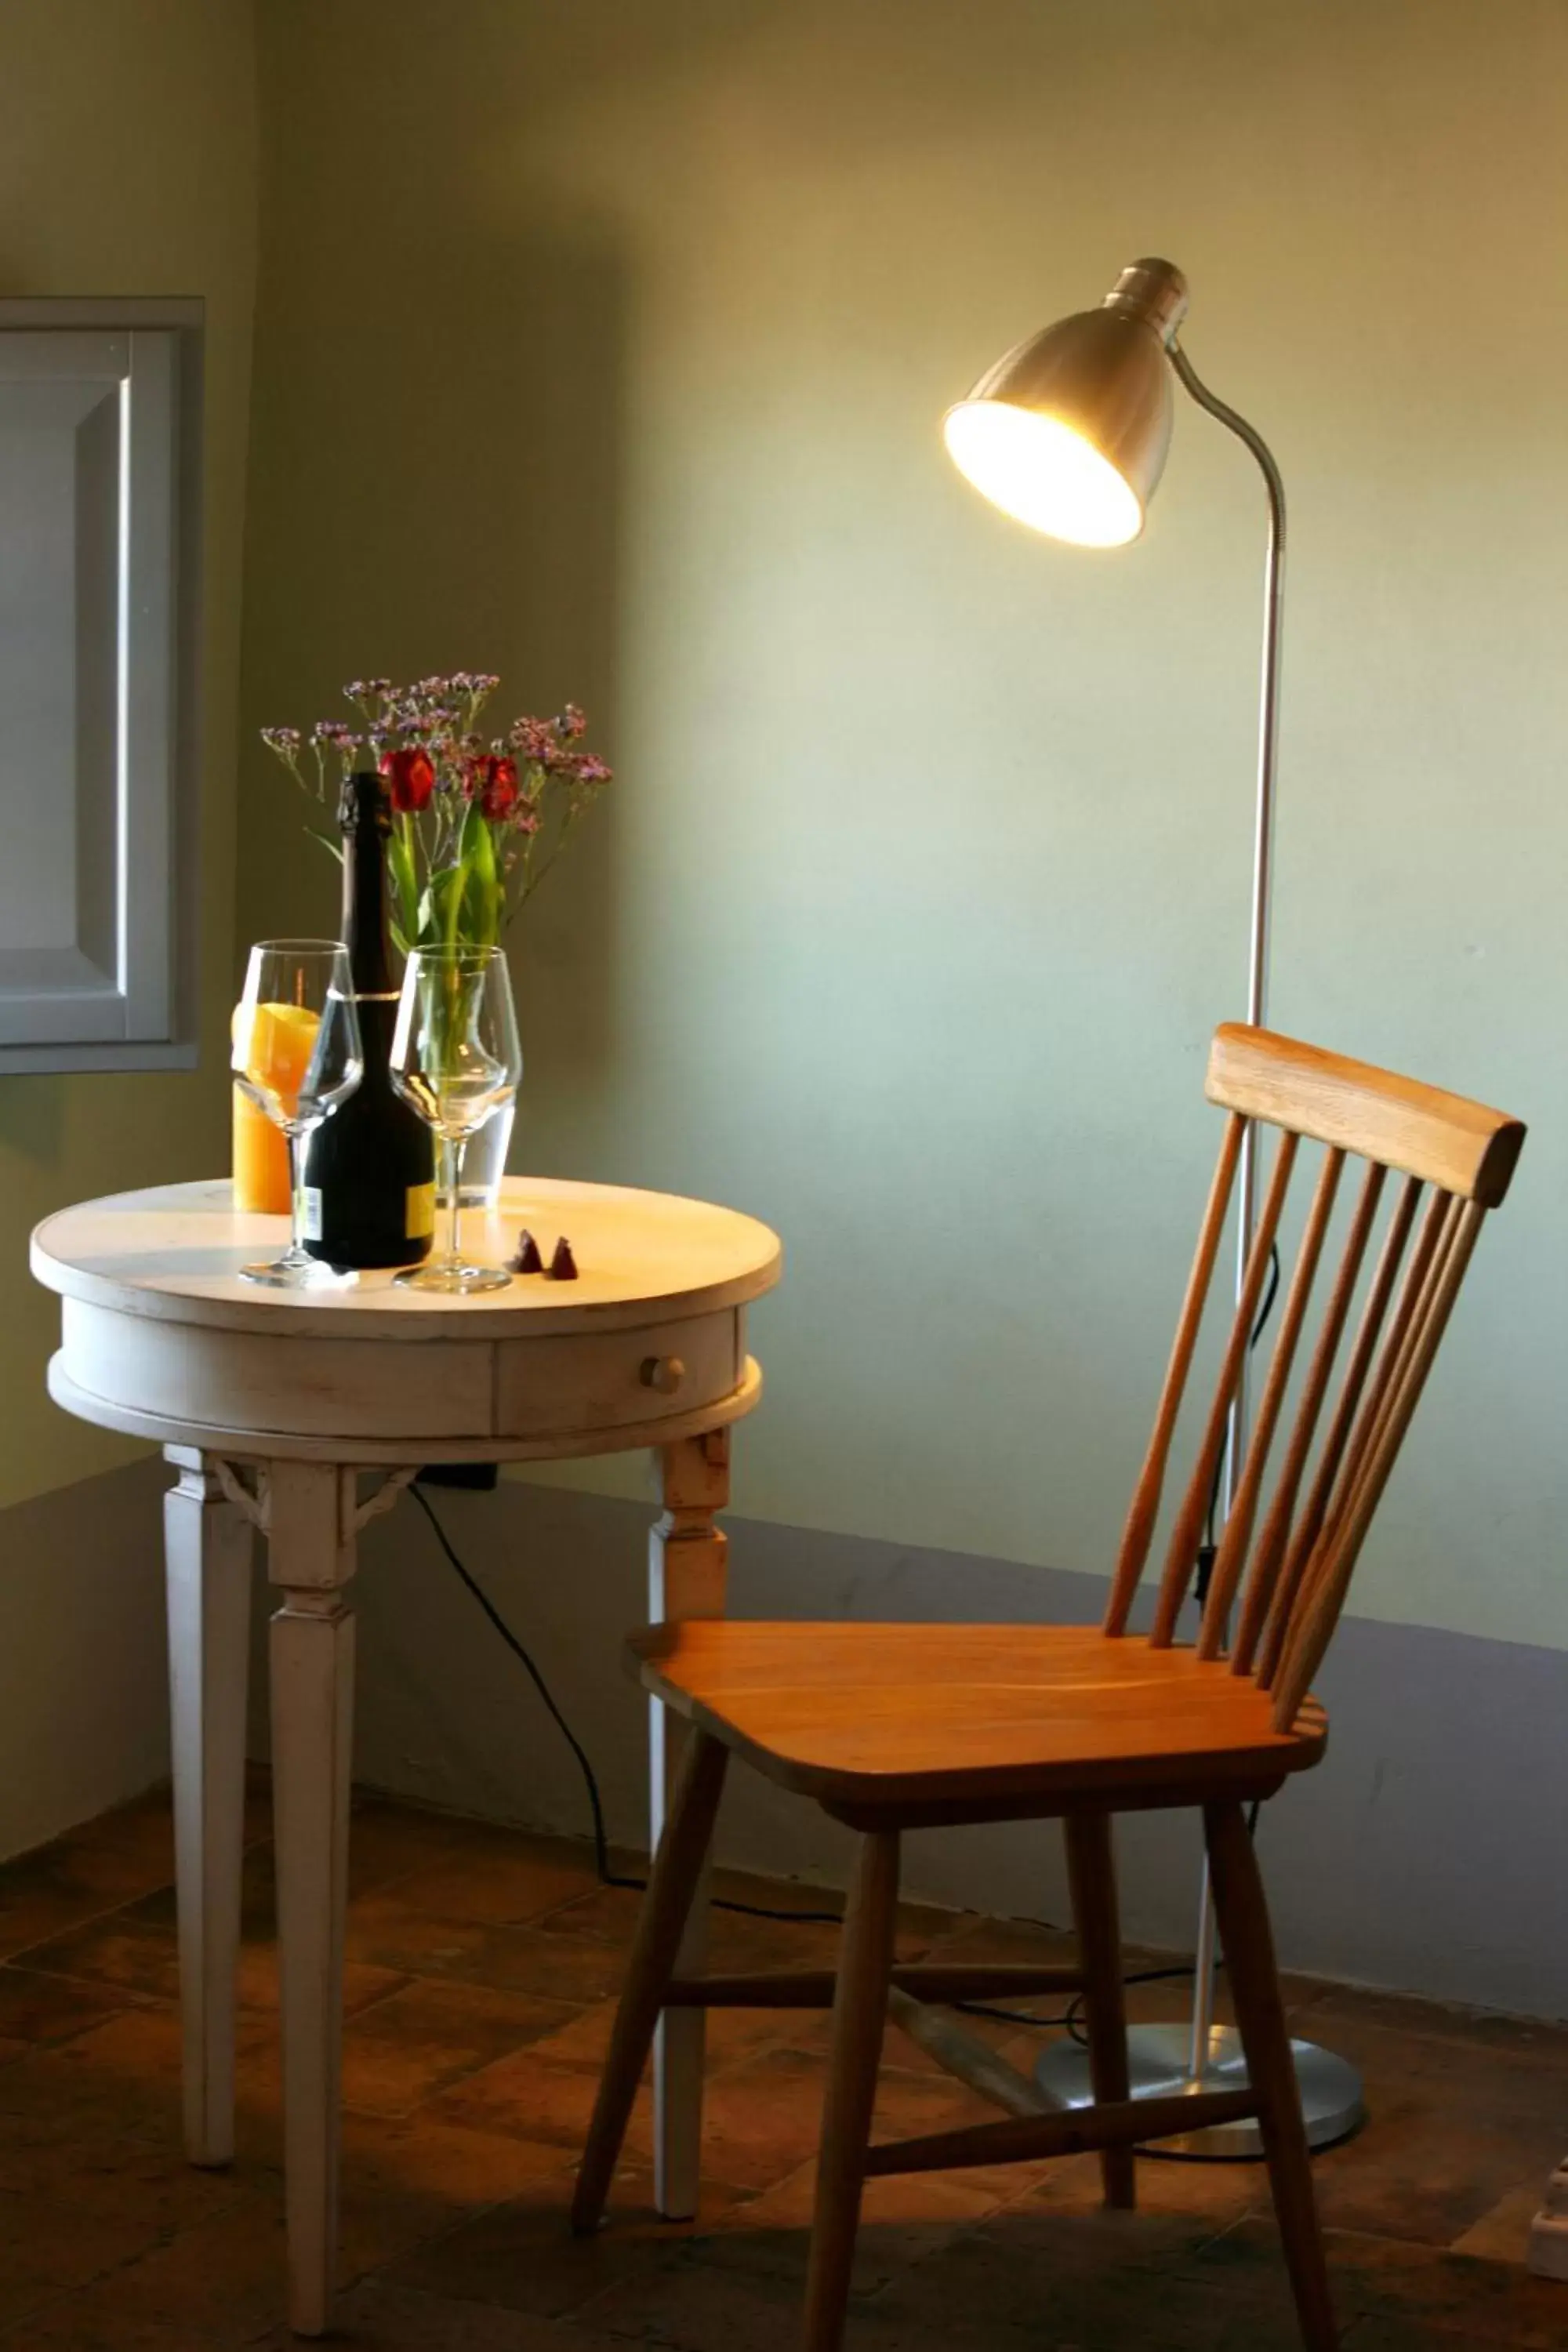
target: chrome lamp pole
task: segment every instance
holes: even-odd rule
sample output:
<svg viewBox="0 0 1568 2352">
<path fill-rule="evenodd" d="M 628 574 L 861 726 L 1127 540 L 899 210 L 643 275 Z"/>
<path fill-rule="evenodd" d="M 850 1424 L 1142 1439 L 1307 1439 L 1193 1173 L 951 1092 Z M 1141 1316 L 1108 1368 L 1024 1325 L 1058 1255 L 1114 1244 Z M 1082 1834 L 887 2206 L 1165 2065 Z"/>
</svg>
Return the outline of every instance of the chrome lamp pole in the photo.
<svg viewBox="0 0 1568 2352">
<path fill-rule="evenodd" d="M 1268 497 L 1268 523 L 1247 1022 L 1264 1025 L 1268 967 L 1286 522 L 1284 486 L 1275 459 L 1257 429 L 1204 385 L 1176 339 L 1189 303 L 1185 278 L 1171 263 L 1152 257 L 1130 264 L 1099 309 L 1062 320 L 1016 347 L 985 373 L 943 422 L 948 449 L 961 470 L 993 503 L 1036 529 L 1079 545 L 1111 547 L 1137 538 L 1166 457 L 1172 425 L 1172 371 L 1194 400 L 1244 443 L 1259 467 Z M 1132 2095 L 1144 2098 L 1246 2083 L 1246 2064 L 1235 2030 L 1214 2024 L 1215 1920 L 1206 1859 L 1203 1867 L 1192 2015 L 1188 2023 L 1133 2026 L 1127 2036 Z M 1314 2044 L 1292 2042 L 1309 2142 L 1317 2148 L 1349 2135 L 1365 2119 L 1359 2077 L 1347 2062 Z M 1045 2051 L 1036 2070 L 1038 2087 L 1058 2106 L 1092 2105 L 1087 2050 L 1066 2039 Z M 1249 2118 L 1162 2143 L 1163 2152 L 1241 2158 L 1262 2153 L 1257 2125 Z M 1256 1172 L 1253 1128 L 1245 1130 L 1240 1160 L 1237 1275 L 1239 1299 L 1255 1225 Z M 1247 1444 L 1247 1373 L 1244 1358 L 1226 1445 L 1223 1503 L 1228 1516 Z"/>
</svg>

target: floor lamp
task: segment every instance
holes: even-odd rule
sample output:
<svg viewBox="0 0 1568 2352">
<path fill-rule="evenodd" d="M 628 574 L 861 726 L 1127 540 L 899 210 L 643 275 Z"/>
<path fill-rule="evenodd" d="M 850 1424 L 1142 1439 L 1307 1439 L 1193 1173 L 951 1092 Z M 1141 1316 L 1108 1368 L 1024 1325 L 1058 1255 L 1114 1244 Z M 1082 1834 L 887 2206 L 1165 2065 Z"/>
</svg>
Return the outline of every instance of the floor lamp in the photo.
<svg viewBox="0 0 1568 2352">
<path fill-rule="evenodd" d="M 1137 538 L 1166 459 L 1173 407 L 1171 376 L 1249 448 L 1265 479 L 1268 513 L 1247 1020 L 1263 1025 L 1267 991 L 1285 536 L 1285 494 L 1276 461 L 1257 430 L 1202 384 L 1176 338 L 1188 304 L 1185 279 L 1169 261 L 1144 258 L 1127 267 L 1100 306 L 1049 326 L 1005 355 L 945 416 L 944 434 L 950 455 L 970 481 L 1005 513 L 1050 536 L 1086 547 L 1119 547 Z M 1245 2077 L 1245 2064 L 1235 2032 L 1214 2024 L 1215 1924 L 1205 1864 L 1191 2023 L 1134 2027 L 1128 2037 L 1133 2095 L 1155 2097 Z M 1293 2043 L 1309 2137 L 1315 2147 L 1344 2137 L 1364 2117 L 1359 2078 L 1346 2062 L 1311 2043 Z M 1059 2105 L 1091 2104 L 1087 2052 L 1067 2040 L 1047 2050 L 1037 2071 L 1040 2087 Z M 1261 2150 L 1255 2124 L 1249 2121 L 1190 2135 L 1186 2153 L 1248 2157 Z M 1249 1127 L 1242 1146 L 1237 1244 L 1237 1295 L 1253 1234 L 1256 1171 Z M 1226 1450 L 1224 1502 L 1227 1513 L 1246 1444 L 1247 1394 L 1244 1365 Z"/>
</svg>

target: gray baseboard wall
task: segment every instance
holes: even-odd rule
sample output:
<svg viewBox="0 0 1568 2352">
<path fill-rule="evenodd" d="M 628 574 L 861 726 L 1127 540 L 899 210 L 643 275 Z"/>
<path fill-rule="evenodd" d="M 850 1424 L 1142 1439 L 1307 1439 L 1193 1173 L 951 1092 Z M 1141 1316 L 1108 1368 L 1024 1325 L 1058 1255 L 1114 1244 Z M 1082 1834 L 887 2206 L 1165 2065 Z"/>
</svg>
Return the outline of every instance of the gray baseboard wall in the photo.
<svg viewBox="0 0 1568 2352">
<path fill-rule="evenodd" d="M 1259 1832 L 1283 1962 L 1336 1979 L 1554 2018 L 1568 2011 L 1568 1653 L 1352 1618 L 1343 1625 L 1321 1686 L 1333 1722 L 1328 1759 L 1267 1807 Z M 404 1506 L 363 1538 L 357 1773 L 374 1785 L 483 1817 L 582 1833 L 588 1819 L 577 1771 L 519 1668 L 449 1570 L 416 1507 Z M 509 1481 L 494 1496 L 439 1495 L 436 1505 L 468 1565 L 537 1659 L 598 1769 L 613 1837 L 644 1842 L 643 1700 L 618 1667 L 621 1632 L 646 1616 L 647 1532 L 652 1507 Z M 1104 1601 L 1098 1578 L 755 1521 L 731 1514 L 731 1610 L 745 1616 L 1094 1621 Z M 1057 1829 L 1005 1825 L 911 1838 L 905 1870 L 909 1893 L 941 1903 L 1061 1922 L 1068 1910 Z M 1195 1927 L 1196 1822 L 1175 1814 L 1126 1820 L 1120 1828 L 1125 1932 L 1139 1941 L 1190 1949 Z M 743 1772 L 732 1777 L 720 1833 L 723 1858 L 738 1865 L 841 1884 L 847 1842 L 815 1811 Z"/>
<path fill-rule="evenodd" d="M 0 1513 L 0 1857 L 25 1852 L 147 1789 L 169 1769 L 166 1643 L 162 1559 L 162 1496 L 170 1480 L 162 1461 L 149 1458 L 18 1502 Z"/>
<path fill-rule="evenodd" d="M 1335 1979 L 1548 2017 L 1568 2012 L 1568 1653 L 1352 1618 L 1342 1630 L 1322 1684 L 1333 1727 L 1328 1759 L 1265 1810 L 1260 1837 L 1283 1960 Z M 20 1853 L 148 1787 L 167 1771 L 166 1664 L 161 1565 L 163 1464 L 150 1459 L 10 1507 L 0 1519 L 0 1855 Z M 478 1817 L 582 1835 L 588 1819 L 577 1770 L 521 1672 L 447 1566 L 417 1507 L 406 1501 L 362 1537 L 356 1776 L 372 1786 Z M 536 1657 L 598 1769 L 612 1836 L 633 1847 L 645 1843 L 644 1701 L 618 1666 L 623 1631 L 646 1617 L 647 1533 L 653 1507 L 510 1481 L 492 1496 L 439 1495 L 436 1505 L 470 1569 Z M 1093 1621 L 1104 1598 L 1099 1579 L 731 1517 L 732 1609 L 749 1616 Z M 905 1868 L 910 1894 L 949 1905 L 1060 1922 L 1068 1913 L 1058 1834 L 1051 1826 L 1007 1826 L 911 1838 Z M 1136 1940 L 1190 1949 L 1197 1866 L 1195 1823 L 1182 1815 L 1127 1820 L 1120 1829 L 1125 1929 Z M 735 1864 L 842 1885 L 848 1843 L 812 1809 L 740 1772 L 726 1800 L 721 1846 Z M 266 1750 L 265 1642 L 257 1640 L 252 1746 Z M 258 1575 L 258 1630 L 269 1605 Z"/>
</svg>

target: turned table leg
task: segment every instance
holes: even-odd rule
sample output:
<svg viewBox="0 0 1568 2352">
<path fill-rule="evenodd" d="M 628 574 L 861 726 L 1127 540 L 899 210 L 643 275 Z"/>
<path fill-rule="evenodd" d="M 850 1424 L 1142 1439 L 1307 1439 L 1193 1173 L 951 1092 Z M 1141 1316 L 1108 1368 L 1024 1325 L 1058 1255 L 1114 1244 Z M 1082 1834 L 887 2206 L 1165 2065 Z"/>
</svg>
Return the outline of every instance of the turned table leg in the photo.
<svg viewBox="0 0 1568 2352">
<path fill-rule="evenodd" d="M 179 1477 L 164 1497 L 165 1542 L 185 2146 L 190 2161 L 199 2166 L 226 2166 L 234 2156 L 236 1978 L 239 1948 L 252 1526 L 197 1451 L 170 1446 L 164 1451 Z"/>
<path fill-rule="evenodd" d="M 290 2323 L 299 2334 L 319 2336 L 329 2323 L 335 2274 L 340 2121 L 342 1966 L 352 1743 L 354 1622 L 343 1591 L 354 1569 L 354 1478 L 352 1471 L 330 1465 L 277 1461 L 269 1466 L 270 1581 L 281 1591 L 281 1606 L 271 1620 L 272 1739 L 282 2026 Z"/>
<path fill-rule="evenodd" d="M 729 1497 L 730 1434 L 727 1428 L 674 1443 L 662 1450 L 664 1511 L 650 1539 L 649 1612 L 654 1622 L 723 1616 L 725 1611 L 727 1537 L 713 1522 Z M 706 2013 L 699 2008 L 664 2011 L 654 2037 L 655 2200 L 658 2211 L 668 2219 L 689 2219 L 698 2211 Z M 657 1848 L 676 1780 L 685 1729 L 658 1700 L 649 1700 L 650 1845 Z M 700 1973 L 705 1956 L 708 1907 L 706 1873 L 692 1905 L 676 1966 L 681 1976 Z"/>
</svg>

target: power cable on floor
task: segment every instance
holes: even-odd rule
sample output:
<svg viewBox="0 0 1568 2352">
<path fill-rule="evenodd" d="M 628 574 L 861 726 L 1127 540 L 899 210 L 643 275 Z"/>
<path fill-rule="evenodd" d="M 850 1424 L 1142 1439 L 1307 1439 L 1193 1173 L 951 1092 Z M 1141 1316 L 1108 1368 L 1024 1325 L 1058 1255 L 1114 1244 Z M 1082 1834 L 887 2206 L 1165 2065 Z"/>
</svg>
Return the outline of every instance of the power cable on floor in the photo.
<svg viewBox="0 0 1568 2352">
<path fill-rule="evenodd" d="M 637 1892 L 646 1891 L 647 1879 L 615 1872 L 611 1864 L 601 1793 L 592 1762 L 550 1689 L 534 1658 L 510 1628 L 459 1557 L 428 1498 L 416 1480 L 409 1490 L 430 1524 L 447 1560 L 491 1625 L 528 1674 L 540 1697 L 573 1754 L 583 1779 L 590 1810 L 596 1875 L 605 1888 Z M 770 1921 L 840 1926 L 843 1918 L 840 1912 L 773 1909 L 729 1898 L 714 1897 L 715 1908 Z"/>
</svg>

